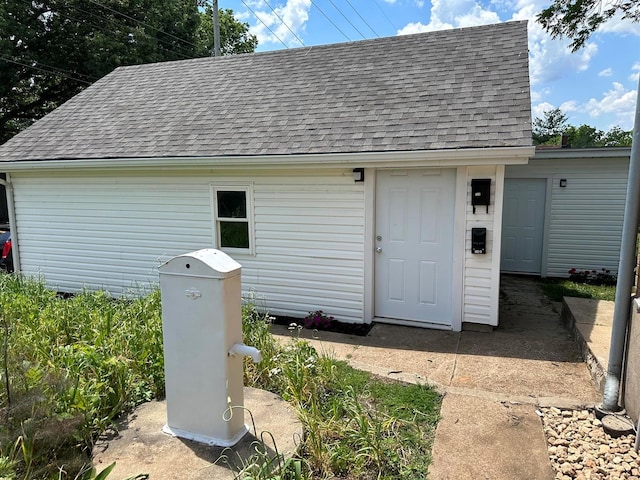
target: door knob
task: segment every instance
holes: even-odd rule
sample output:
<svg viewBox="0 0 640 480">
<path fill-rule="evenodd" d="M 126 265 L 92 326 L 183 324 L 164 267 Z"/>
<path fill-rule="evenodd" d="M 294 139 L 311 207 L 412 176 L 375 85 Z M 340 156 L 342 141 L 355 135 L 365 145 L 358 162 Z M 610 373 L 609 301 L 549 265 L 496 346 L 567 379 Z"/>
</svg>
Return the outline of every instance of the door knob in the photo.
<svg viewBox="0 0 640 480">
<path fill-rule="evenodd" d="M 375 253 L 380 253 L 382 252 L 382 248 L 380 247 L 376 247 L 375 251 L 377 252 Z"/>
</svg>

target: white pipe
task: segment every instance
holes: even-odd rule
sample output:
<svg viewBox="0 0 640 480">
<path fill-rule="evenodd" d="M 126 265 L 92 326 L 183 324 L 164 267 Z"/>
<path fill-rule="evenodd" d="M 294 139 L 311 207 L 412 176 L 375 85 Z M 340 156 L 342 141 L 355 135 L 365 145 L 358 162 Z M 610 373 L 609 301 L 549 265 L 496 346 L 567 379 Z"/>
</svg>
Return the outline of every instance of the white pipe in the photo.
<svg viewBox="0 0 640 480">
<path fill-rule="evenodd" d="M 638 217 L 640 210 L 640 79 L 639 82 L 635 119 L 629 169 L 623 227 L 613 320 L 609 354 L 608 368 L 603 397 L 603 409 L 609 411 L 617 411 L 619 404 L 620 384 L 631 302 L 631 292 L 636 261 L 636 245 L 638 230 Z"/>
<path fill-rule="evenodd" d="M 248 346 L 243 343 L 235 343 L 231 348 L 228 353 L 229 356 L 250 356 L 255 364 L 261 362 L 261 352 L 254 347 Z"/>
<path fill-rule="evenodd" d="M 14 194 L 10 174 L 6 172 L 6 180 L 0 179 L 0 184 L 4 185 L 6 195 L 10 229 L 11 231 L 12 253 L 12 257 L 14 269 L 17 272 L 21 270 L 20 264 L 19 247 L 17 227 L 15 213 Z"/>
</svg>

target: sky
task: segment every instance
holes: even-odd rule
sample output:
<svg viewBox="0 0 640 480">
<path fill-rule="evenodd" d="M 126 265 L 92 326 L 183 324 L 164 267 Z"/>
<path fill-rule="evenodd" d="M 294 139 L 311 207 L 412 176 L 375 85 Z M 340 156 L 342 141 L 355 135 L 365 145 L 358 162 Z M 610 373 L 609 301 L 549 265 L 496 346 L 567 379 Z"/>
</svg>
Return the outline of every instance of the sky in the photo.
<svg viewBox="0 0 640 480">
<path fill-rule="evenodd" d="M 490 0 L 486 1 L 466 0 L 325 0 L 218 0 L 220 8 L 233 10 L 237 19 L 250 24 L 250 31 L 258 37 L 259 43 L 257 51 L 263 51 L 319 45 L 430 31 L 498 23 L 514 20 L 528 20 L 532 113 L 533 118 L 542 117 L 545 111 L 558 107 L 568 115 L 568 124 L 577 126 L 586 124 L 607 132 L 613 125 L 629 131 L 633 128 L 640 64 L 640 24 L 614 18 L 602 26 L 590 39 L 584 48 L 572 54 L 567 39 L 552 39 L 535 21 L 535 15 L 550 4 L 552 0 Z"/>
</svg>

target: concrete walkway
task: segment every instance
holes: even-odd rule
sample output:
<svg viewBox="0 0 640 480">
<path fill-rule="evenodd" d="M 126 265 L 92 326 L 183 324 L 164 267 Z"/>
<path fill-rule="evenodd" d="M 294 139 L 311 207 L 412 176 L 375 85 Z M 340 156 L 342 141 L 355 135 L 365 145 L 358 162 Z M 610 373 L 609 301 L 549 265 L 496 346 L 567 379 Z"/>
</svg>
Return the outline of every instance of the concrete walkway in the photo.
<svg viewBox="0 0 640 480">
<path fill-rule="evenodd" d="M 303 332 L 318 350 L 347 361 L 355 367 L 400 380 L 433 385 L 445 394 L 434 444 L 430 480 L 451 479 L 554 479 L 549 460 L 541 420 L 535 412 L 537 406 L 580 407 L 598 403 L 600 398 L 577 344 L 560 319 L 562 304 L 548 301 L 535 280 L 524 277 L 503 276 L 501 286 L 500 326 L 492 332 L 447 332 L 377 324 L 367 337 L 350 336 L 328 332 Z M 292 335 L 285 328 L 276 326 L 273 332 L 284 337 Z"/>
</svg>

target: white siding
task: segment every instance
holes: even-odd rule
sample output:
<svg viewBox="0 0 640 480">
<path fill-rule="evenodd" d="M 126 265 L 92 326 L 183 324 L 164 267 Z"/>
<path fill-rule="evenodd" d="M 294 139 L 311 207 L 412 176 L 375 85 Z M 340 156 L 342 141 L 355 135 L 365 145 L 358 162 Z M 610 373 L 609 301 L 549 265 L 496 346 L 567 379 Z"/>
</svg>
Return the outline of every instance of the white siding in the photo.
<svg viewBox="0 0 640 480">
<path fill-rule="evenodd" d="M 529 165 L 513 166 L 506 167 L 507 178 L 546 178 L 551 185 L 547 197 L 549 215 L 546 220 L 545 253 L 543 257 L 543 275 L 554 277 L 567 277 L 571 268 L 598 270 L 604 268 L 616 272 L 618 268 L 629 158 L 618 159 L 532 159 Z M 567 187 L 559 187 L 560 178 L 567 179 Z"/>
<path fill-rule="evenodd" d="M 463 301 L 462 322 L 497 325 L 497 294 L 496 289 L 498 272 L 494 267 L 494 257 L 499 254 L 499 238 L 495 238 L 494 232 L 497 189 L 503 188 L 503 184 L 497 185 L 496 167 L 468 167 L 467 173 L 465 247 Z M 478 178 L 491 178 L 491 198 L 488 213 L 485 206 L 477 206 L 474 215 L 471 203 L 471 180 Z M 487 229 L 487 250 L 485 254 L 472 254 L 471 249 L 471 230 L 477 227 L 483 227 Z"/>
<path fill-rule="evenodd" d="M 128 289 L 157 282 L 157 265 L 175 255 L 215 245 L 214 238 L 211 185 L 254 184 L 255 255 L 232 255 L 243 267 L 243 290 L 255 294 L 259 303 L 278 315 L 305 316 L 309 311 L 320 309 L 342 321 L 359 322 L 363 320 L 363 296 L 364 194 L 362 184 L 355 184 L 350 170 L 340 170 L 271 174 L 223 175 L 200 172 L 187 176 L 127 174 L 88 174 L 35 176 L 13 175 L 21 265 L 24 272 L 43 275 L 49 285 L 64 291 L 75 291 L 83 287 L 107 289 L 117 295 Z"/>
</svg>

